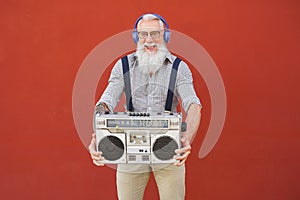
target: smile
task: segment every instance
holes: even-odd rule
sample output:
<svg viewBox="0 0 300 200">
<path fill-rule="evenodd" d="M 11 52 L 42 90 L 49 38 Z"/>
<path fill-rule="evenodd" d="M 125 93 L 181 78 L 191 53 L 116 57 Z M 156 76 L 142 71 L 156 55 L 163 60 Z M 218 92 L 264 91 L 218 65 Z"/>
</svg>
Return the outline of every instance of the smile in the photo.
<svg viewBox="0 0 300 200">
<path fill-rule="evenodd" d="M 156 45 L 155 44 L 153 45 L 144 45 L 144 46 L 147 51 L 151 51 L 151 52 L 156 50 Z"/>
</svg>

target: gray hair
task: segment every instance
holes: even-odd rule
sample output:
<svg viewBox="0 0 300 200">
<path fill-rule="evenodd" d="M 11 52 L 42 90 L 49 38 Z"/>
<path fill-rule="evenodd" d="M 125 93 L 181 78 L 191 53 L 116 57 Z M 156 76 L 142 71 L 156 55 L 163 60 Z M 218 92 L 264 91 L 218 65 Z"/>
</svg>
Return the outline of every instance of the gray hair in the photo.
<svg viewBox="0 0 300 200">
<path fill-rule="evenodd" d="M 148 21 L 153 20 L 158 20 L 159 22 L 160 27 L 163 28 L 164 28 L 164 24 L 160 18 L 155 15 L 151 14 L 146 14 L 144 15 L 143 15 L 142 19 L 138 22 L 137 26 L 137 28 L 142 20 Z"/>
</svg>

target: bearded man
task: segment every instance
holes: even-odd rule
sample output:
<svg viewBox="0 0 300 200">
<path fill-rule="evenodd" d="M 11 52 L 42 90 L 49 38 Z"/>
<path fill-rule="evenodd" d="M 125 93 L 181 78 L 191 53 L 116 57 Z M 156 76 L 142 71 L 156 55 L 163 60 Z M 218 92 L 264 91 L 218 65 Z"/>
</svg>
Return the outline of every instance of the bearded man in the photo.
<svg viewBox="0 0 300 200">
<path fill-rule="evenodd" d="M 183 200 L 185 195 L 185 163 L 191 151 L 191 142 L 197 132 L 200 120 L 201 103 L 194 90 L 192 76 L 191 72 L 186 63 L 182 61 L 179 65 L 174 91 L 174 97 L 172 101 L 171 112 L 176 112 L 176 108 L 178 104 L 178 99 L 181 98 L 183 110 L 187 113 L 186 121 L 187 127 L 186 131 L 182 133 L 182 147 L 176 150 L 175 160 L 179 161 L 172 164 L 118 164 L 116 176 L 117 181 L 118 198 L 121 200 L 142 200 L 147 183 L 152 172 L 158 187 L 160 199 L 169 200 Z M 133 32 L 133 38 L 137 45 L 137 51 L 127 56 L 129 65 L 132 105 L 135 112 L 160 113 L 164 112 L 168 91 L 168 87 L 171 76 L 173 62 L 177 58 L 169 52 L 166 45 L 169 41 L 170 37 L 170 31 L 167 23 L 160 15 L 154 14 L 145 14 L 136 21 Z M 118 60 L 113 68 L 109 79 L 109 83 L 107 87 L 96 105 L 96 110 L 113 112 L 125 88 L 122 64 L 122 60 Z M 96 146 L 95 135 L 94 133 L 89 148 L 91 156 L 95 165 L 102 166 L 105 159 L 102 155 L 102 152 L 96 152 Z"/>
</svg>

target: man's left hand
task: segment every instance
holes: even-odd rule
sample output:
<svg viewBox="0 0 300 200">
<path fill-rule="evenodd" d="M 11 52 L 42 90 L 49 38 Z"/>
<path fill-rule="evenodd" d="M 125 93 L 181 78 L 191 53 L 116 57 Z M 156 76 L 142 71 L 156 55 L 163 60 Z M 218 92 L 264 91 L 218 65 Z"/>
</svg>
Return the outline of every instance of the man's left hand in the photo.
<svg viewBox="0 0 300 200">
<path fill-rule="evenodd" d="M 181 140 L 183 147 L 179 149 L 175 150 L 175 152 L 177 155 L 176 154 L 175 159 L 179 161 L 179 162 L 174 163 L 174 165 L 179 166 L 183 165 L 186 161 L 188 157 L 191 152 L 191 148 L 190 141 L 189 139 L 183 136 L 181 139 Z"/>
</svg>

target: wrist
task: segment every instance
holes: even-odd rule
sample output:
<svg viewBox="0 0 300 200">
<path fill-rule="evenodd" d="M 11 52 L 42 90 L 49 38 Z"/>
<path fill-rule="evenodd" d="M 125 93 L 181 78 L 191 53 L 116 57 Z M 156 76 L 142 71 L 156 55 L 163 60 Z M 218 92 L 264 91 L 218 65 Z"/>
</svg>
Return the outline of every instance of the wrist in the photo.
<svg viewBox="0 0 300 200">
<path fill-rule="evenodd" d="M 99 104 L 95 106 L 95 112 L 98 113 L 109 112 L 110 111 L 107 105 L 105 104 L 107 103 L 101 102 Z"/>
</svg>

